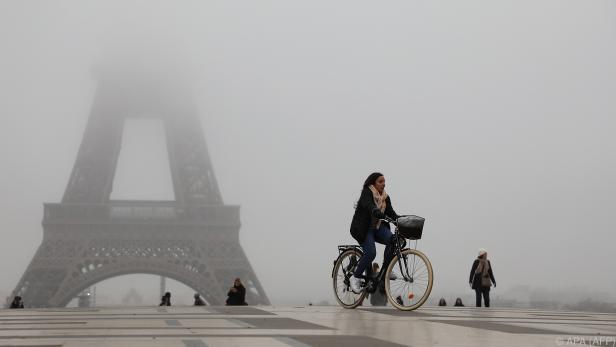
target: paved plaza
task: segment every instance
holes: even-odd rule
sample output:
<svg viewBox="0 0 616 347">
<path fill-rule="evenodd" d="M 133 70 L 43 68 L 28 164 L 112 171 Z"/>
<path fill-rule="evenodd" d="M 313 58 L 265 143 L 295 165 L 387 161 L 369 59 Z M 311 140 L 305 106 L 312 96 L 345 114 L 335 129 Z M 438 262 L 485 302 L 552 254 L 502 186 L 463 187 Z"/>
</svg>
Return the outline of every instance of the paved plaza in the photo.
<svg viewBox="0 0 616 347">
<path fill-rule="evenodd" d="M 236 346 L 431 346 L 558 346 L 586 343 L 616 346 L 616 314 L 588 313 L 493 308 L 489 309 L 425 307 L 413 312 L 403 312 L 390 308 L 365 308 L 348 310 L 333 306 L 289 307 L 268 306 L 250 307 L 181 307 L 129 307 L 4 310 L 0 310 L 0 346 L 45 346 L 49 347 L 100 346 L 164 346 L 175 347 Z"/>
</svg>

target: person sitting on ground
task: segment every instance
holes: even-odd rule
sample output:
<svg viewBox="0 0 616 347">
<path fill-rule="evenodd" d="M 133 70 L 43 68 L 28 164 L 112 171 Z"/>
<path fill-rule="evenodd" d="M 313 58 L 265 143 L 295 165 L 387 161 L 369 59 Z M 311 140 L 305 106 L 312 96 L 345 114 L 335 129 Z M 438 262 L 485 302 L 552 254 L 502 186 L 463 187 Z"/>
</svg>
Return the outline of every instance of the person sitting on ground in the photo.
<svg viewBox="0 0 616 347">
<path fill-rule="evenodd" d="M 226 305 L 230 306 L 241 305 L 247 305 L 245 298 L 246 290 L 241 281 L 239 277 L 234 280 L 234 285 L 230 289 L 228 293 L 228 297 L 226 301 Z"/>
<path fill-rule="evenodd" d="M 454 306 L 457 307 L 464 307 L 464 303 L 463 305 L 461 298 L 458 297 L 455 302 Z"/>
<path fill-rule="evenodd" d="M 443 298 L 442 297 L 439 301 L 438 306 L 447 306 L 446 300 Z"/>
<path fill-rule="evenodd" d="M 171 294 L 170 292 L 166 292 L 162 297 L 161 300 L 161 304 L 160 302 L 159 306 L 171 306 L 170 297 L 171 299 Z"/>
<path fill-rule="evenodd" d="M 380 282 L 374 293 L 369 294 L 370 296 L 370 304 L 373 306 L 386 306 L 387 302 L 387 298 L 385 294 L 384 282 Z M 379 264 L 375 262 L 372 265 L 372 277 L 375 278 L 379 275 Z"/>
<path fill-rule="evenodd" d="M 19 296 L 15 296 L 10 306 L 11 309 L 23 309 L 24 307 L 24 305 L 21 297 Z"/>
<path fill-rule="evenodd" d="M 199 294 L 200 293 L 195 293 L 194 296 L 195 301 L 194 302 L 194 306 L 204 306 L 206 305 L 204 301 L 201 298 Z"/>
<path fill-rule="evenodd" d="M 404 305 L 402 298 L 399 294 L 395 299 L 397 303 L 402 306 Z"/>
</svg>

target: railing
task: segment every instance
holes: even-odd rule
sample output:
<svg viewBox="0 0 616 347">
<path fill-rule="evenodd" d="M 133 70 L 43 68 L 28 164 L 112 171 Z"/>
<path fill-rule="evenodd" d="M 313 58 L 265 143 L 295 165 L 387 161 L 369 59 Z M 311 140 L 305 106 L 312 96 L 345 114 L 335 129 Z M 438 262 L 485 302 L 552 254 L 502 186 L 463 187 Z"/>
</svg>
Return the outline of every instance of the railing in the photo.
<svg viewBox="0 0 616 347">
<path fill-rule="evenodd" d="M 44 205 L 44 224 L 71 223 L 172 223 L 190 223 L 235 226 L 239 226 L 239 206 L 211 205 L 187 205 L 164 201 L 159 202 L 149 201 L 112 201 L 104 204 L 49 203 Z"/>
</svg>

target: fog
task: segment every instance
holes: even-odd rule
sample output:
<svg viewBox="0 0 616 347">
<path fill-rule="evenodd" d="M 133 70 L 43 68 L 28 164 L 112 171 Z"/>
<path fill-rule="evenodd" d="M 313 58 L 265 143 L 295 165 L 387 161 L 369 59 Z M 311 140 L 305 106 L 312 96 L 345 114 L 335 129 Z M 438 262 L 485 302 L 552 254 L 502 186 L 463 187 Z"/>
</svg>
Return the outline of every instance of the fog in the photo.
<svg viewBox="0 0 616 347">
<path fill-rule="evenodd" d="M 348 232 L 354 205 L 366 177 L 373 171 L 383 171 L 395 211 L 426 217 L 424 236 L 417 247 L 429 256 L 435 271 L 434 297 L 446 293 L 469 294 L 468 274 L 479 247 L 487 248 L 498 285 L 495 296 L 519 285 L 566 290 L 600 291 L 616 303 L 615 251 L 616 209 L 616 4 L 609 1 L 449 1 L 429 2 L 307 1 L 0 1 L 0 293 L 4 298 L 13 290 L 42 241 L 43 202 L 60 202 L 71 173 L 98 85 L 93 69 L 110 57 L 157 46 L 156 56 L 174 57 L 189 73 L 211 159 L 225 204 L 241 206 L 240 242 L 272 304 L 296 304 L 322 300 L 334 302 L 330 275 L 338 244 L 355 243 Z M 137 120 L 127 123 L 112 199 L 167 199 L 173 197 L 162 129 L 155 121 Z M 131 287 L 115 286 L 120 299 Z"/>
</svg>

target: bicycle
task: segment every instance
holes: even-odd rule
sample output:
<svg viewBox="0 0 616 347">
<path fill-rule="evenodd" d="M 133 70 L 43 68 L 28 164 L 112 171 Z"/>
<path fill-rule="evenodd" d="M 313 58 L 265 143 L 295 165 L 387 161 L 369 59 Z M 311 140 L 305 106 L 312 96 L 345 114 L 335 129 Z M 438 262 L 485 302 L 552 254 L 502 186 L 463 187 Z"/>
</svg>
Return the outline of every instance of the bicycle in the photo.
<svg viewBox="0 0 616 347">
<path fill-rule="evenodd" d="M 350 287 L 350 279 L 363 253 L 361 245 L 338 245 L 339 256 L 334 260 L 334 266 L 332 270 L 333 286 L 336 299 L 343 308 L 353 309 L 360 305 L 367 294 L 373 293 L 383 286 L 389 303 L 398 309 L 406 311 L 414 310 L 422 306 L 428 298 L 432 289 L 433 281 L 433 271 L 431 263 L 425 254 L 417 250 L 417 240 L 421 239 L 424 221 L 422 217 L 410 215 L 402 216 L 396 220 L 386 217 L 380 220 L 394 224 L 396 228 L 391 241 L 394 245 L 393 256 L 387 265 L 385 261 L 378 274 L 371 274 L 371 267 L 368 267 L 368 274 L 365 278 L 365 282 L 360 293 L 354 293 Z M 415 241 L 415 248 L 406 248 L 406 239 Z"/>
</svg>

